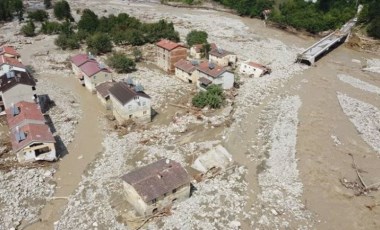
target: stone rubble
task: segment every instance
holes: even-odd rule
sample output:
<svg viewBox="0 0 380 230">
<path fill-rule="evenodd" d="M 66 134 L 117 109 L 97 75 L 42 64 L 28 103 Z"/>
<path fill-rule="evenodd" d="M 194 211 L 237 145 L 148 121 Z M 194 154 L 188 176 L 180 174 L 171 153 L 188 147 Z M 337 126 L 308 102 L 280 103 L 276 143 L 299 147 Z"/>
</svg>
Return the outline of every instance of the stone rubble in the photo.
<svg viewBox="0 0 380 230">
<path fill-rule="evenodd" d="M 264 144 L 261 150 L 263 156 L 268 156 L 262 162 L 262 171 L 259 175 L 259 183 L 261 190 L 257 204 L 253 205 L 251 212 L 253 216 L 258 216 L 259 220 L 257 224 L 263 228 L 280 229 L 288 228 L 294 226 L 305 229 L 311 228 L 313 224 L 309 223 L 311 215 L 305 208 L 301 200 L 303 190 L 303 186 L 299 177 L 299 173 L 297 168 L 296 147 L 298 119 L 298 110 L 302 104 L 299 96 L 287 96 L 275 100 L 265 109 L 261 115 L 260 120 L 263 123 L 258 135 Z"/>
<path fill-rule="evenodd" d="M 367 71 L 376 73 L 380 73 L 380 59 L 369 59 L 368 58 L 366 67 L 363 68 L 364 71 Z"/>
<path fill-rule="evenodd" d="M 380 112 L 378 108 L 372 105 L 349 96 L 340 92 L 337 92 L 337 95 L 340 105 L 345 113 L 356 128 L 360 135 L 366 143 L 372 147 L 380 155 Z"/>
</svg>

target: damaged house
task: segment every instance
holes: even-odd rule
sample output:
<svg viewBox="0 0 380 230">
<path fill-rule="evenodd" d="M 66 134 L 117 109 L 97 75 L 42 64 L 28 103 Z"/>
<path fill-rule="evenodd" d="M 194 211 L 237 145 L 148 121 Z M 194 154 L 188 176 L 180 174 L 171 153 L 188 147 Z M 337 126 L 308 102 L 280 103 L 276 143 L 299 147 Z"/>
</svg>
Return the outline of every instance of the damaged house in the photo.
<svg viewBox="0 0 380 230">
<path fill-rule="evenodd" d="M 17 156 L 18 161 L 22 163 L 41 160 L 52 161 L 56 160 L 55 140 L 50 130 L 49 126 L 45 124 L 46 122 L 38 104 L 22 101 L 11 106 L 7 111 L 7 119 L 9 127 L 12 146 L 13 151 Z"/>
<path fill-rule="evenodd" d="M 254 77 L 260 77 L 271 72 L 271 70 L 265 66 L 255 62 L 249 61 L 245 62 L 244 62 L 240 65 L 239 72 L 246 75 Z"/>
<path fill-rule="evenodd" d="M 190 196 L 190 178 L 187 172 L 178 162 L 167 159 L 161 159 L 161 160 L 137 169 L 126 174 L 122 178 L 126 192 L 127 201 L 131 204 L 140 215 L 147 216 L 154 214 L 170 206 L 174 203 L 187 198 Z"/>
<path fill-rule="evenodd" d="M 175 76 L 185 82 L 192 83 L 196 83 L 197 79 L 197 75 L 195 72 L 196 68 L 198 64 L 198 61 L 190 61 L 183 59 L 182 59 L 176 63 L 175 64 Z"/>
<path fill-rule="evenodd" d="M 20 57 L 21 57 L 19 53 L 11 46 L 4 45 L 0 47 L 0 55 L 4 55 L 6 57 L 12 58 L 16 59 L 20 61 Z"/>
<path fill-rule="evenodd" d="M 209 61 L 223 67 L 225 67 L 229 66 L 234 68 L 236 66 L 237 60 L 237 55 L 231 52 L 218 47 L 213 49 L 209 52 Z"/>
<path fill-rule="evenodd" d="M 12 70 L 14 70 L 22 72 L 26 72 L 26 68 L 21 62 L 14 58 L 8 57 L 4 55 L 0 55 L 0 76 Z"/>
</svg>

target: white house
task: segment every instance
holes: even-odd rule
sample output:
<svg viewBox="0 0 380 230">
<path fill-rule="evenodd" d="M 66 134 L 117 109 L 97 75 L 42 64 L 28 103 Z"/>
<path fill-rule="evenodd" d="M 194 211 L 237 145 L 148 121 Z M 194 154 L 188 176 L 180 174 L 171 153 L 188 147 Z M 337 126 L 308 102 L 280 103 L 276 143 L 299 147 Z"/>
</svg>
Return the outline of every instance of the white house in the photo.
<svg viewBox="0 0 380 230">
<path fill-rule="evenodd" d="M 190 195 L 190 177 L 187 172 L 178 162 L 167 159 L 163 159 L 137 169 L 126 174 L 122 178 L 126 194 L 126 199 L 135 209 L 141 216 L 149 216 L 158 212 L 174 203 L 187 199 Z"/>
<path fill-rule="evenodd" d="M 212 84 L 215 85 L 219 85 L 222 89 L 227 90 L 232 88 L 234 84 L 234 74 L 225 68 L 214 64 L 215 63 L 203 62 L 198 65 L 197 69 L 198 79 L 197 85 L 200 90 L 206 90 L 207 87 Z"/>
<path fill-rule="evenodd" d="M 115 83 L 109 90 L 109 94 L 112 105 L 113 113 L 115 117 L 119 123 L 123 123 L 128 120 L 132 119 L 136 121 L 145 122 L 151 122 L 151 100 L 150 96 L 143 91 L 143 87 L 139 84 L 134 85 L 131 79 L 126 79 L 128 80 Z"/>
<path fill-rule="evenodd" d="M 248 61 L 246 62 L 241 63 L 239 70 L 240 73 L 243 74 L 250 76 L 256 77 L 260 77 L 268 73 L 270 73 L 270 69 L 260 64 L 254 62 Z"/>
<path fill-rule="evenodd" d="M 235 67 L 235 66 L 237 62 L 237 55 L 231 52 L 225 50 L 221 48 L 214 48 L 216 49 L 212 49 L 209 53 L 209 61 L 223 67 L 232 66 L 230 67 Z"/>
</svg>

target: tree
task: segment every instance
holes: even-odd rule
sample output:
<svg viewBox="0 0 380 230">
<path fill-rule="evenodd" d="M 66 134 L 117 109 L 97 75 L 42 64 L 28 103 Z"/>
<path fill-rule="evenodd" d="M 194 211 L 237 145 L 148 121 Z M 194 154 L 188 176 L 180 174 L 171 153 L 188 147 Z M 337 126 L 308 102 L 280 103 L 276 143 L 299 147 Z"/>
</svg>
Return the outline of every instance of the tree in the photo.
<svg viewBox="0 0 380 230">
<path fill-rule="evenodd" d="M 186 39 L 188 45 L 191 46 L 195 45 L 196 44 L 203 44 L 207 43 L 208 34 L 204 31 L 193 30 L 187 34 Z"/>
<path fill-rule="evenodd" d="M 203 44 L 201 49 L 200 52 L 201 50 L 201 55 L 204 59 L 205 56 L 207 58 L 209 53 L 211 49 L 211 45 L 208 43 L 204 43 L 206 44 Z"/>
<path fill-rule="evenodd" d="M 380 39 L 380 16 L 377 17 L 373 20 L 372 20 L 367 29 L 367 31 L 368 35 L 372 36 L 372 37 Z"/>
<path fill-rule="evenodd" d="M 44 0 L 44 3 L 45 9 L 50 9 L 52 6 L 51 0 Z"/>
<path fill-rule="evenodd" d="M 55 45 L 56 45 L 64 50 L 69 49 L 77 49 L 81 46 L 80 45 L 79 41 L 75 35 L 76 34 L 67 34 L 61 33 L 57 38 L 55 41 Z"/>
<path fill-rule="evenodd" d="M 68 2 L 64 0 L 63 0 L 56 2 L 54 5 L 54 13 L 55 17 L 59 20 L 67 19 L 71 21 L 73 21 L 74 20 L 71 14 L 71 11 L 70 6 Z"/>
<path fill-rule="evenodd" d="M 83 10 L 81 18 L 78 23 L 78 28 L 79 30 L 83 30 L 87 32 L 92 33 L 96 31 L 99 24 L 99 20 L 97 15 L 92 11 L 90 9 L 86 9 L 84 10 Z"/>
<path fill-rule="evenodd" d="M 29 18 L 33 20 L 41 22 L 45 21 L 49 17 L 48 13 L 44 10 L 39 9 L 35 11 L 28 12 L 28 18 Z"/>
<path fill-rule="evenodd" d="M 134 70 L 135 68 L 135 63 L 132 59 L 128 58 L 125 54 L 121 53 L 117 52 L 119 53 L 113 53 L 112 56 L 109 57 L 107 61 L 107 64 L 116 70 L 116 72 L 121 73 L 128 73 Z"/>
<path fill-rule="evenodd" d="M 103 33 L 96 33 L 87 39 L 88 50 L 96 54 L 102 53 L 106 53 L 112 51 L 112 47 L 113 47 L 110 37 L 107 34 Z"/>
<path fill-rule="evenodd" d="M 59 34 L 62 30 L 62 26 L 61 24 L 57 22 L 53 22 L 45 21 L 44 23 L 43 21 L 41 28 L 41 32 L 44 34 L 50 34 L 48 35 L 55 34 Z"/>
<path fill-rule="evenodd" d="M 26 25 L 22 26 L 21 31 L 24 35 L 24 36 L 28 37 L 32 37 L 35 36 L 35 26 L 33 22 L 31 21 L 29 21 Z"/>
<path fill-rule="evenodd" d="M 206 92 L 202 91 L 195 95 L 192 100 L 192 104 L 197 107 L 202 108 L 208 105 L 212 108 L 220 108 L 222 105 L 224 101 L 223 89 L 220 86 L 216 85 L 210 85 L 209 87 L 208 85 Z"/>
</svg>

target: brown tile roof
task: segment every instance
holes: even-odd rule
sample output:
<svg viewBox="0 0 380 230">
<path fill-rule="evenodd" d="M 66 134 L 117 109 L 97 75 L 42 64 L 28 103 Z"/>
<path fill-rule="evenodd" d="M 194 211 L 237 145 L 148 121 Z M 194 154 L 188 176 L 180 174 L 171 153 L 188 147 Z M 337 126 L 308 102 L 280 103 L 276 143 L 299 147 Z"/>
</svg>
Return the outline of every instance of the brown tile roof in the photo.
<svg viewBox="0 0 380 230">
<path fill-rule="evenodd" d="M 196 69 L 196 66 L 191 63 L 190 61 L 183 59 L 179 60 L 179 61 L 175 63 L 175 67 L 182 70 L 187 73 L 191 73 L 190 74 Z"/>
<path fill-rule="evenodd" d="M 0 55 L 8 54 L 14 56 L 19 57 L 20 55 L 13 47 L 9 46 L 1 46 L 0 49 Z"/>
<path fill-rule="evenodd" d="M 208 79 L 203 77 L 202 77 L 198 80 L 205 85 L 208 85 L 212 83 L 213 82 Z"/>
<path fill-rule="evenodd" d="M 162 159 L 153 163 L 137 169 L 126 174 L 122 176 L 122 180 L 133 186 L 136 191 L 142 198 L 145 202 L 149 202 L 164 195 L 166 193 L 171 193 L 173 190 L 190 183 L 190 178 L 187 172 L 178 162 L 171 160 L 166 159 Z"/>
<path fill-rule="evenodd" d="M 176 43 L 172 41 L 165 39 L 163 39 L 161 40 L 155 44 L 160 47 L 170 51 L 178 47 L 184 47 L 184 46 L 178 43 Z"/>
<path fill-rule="evenodd" d="M 129 85 L 125 82 L 116 82 L 110 89 L 109 87 L 109 91 L 110 95 L 114 96 L 122 105 L 125 105 L 126 104 L 136 96 L 142 96 L 140 97 L 150 98 L 146 93 L 142 91 L 138 92 L 135 91 L 134 86 Z"/>
<path fill-rule="evenodd" d="M 14 106 L 19 113 L 17 114 L 13 114 L 15 113 L 11 110 L 15 109 L 11 107 L 6 110 L 6 114 L 8 123 L 10 129 L 14 128 L 21 123 L 28 120 L 31 121 L 36 121 L 39 123 L 45 123 L 45 119 L 38 104 L 24 101 L 22 101 L 17 103 Z"/>
<path fill-rule="evenodd" d="M 88 61 L 81 65 L 80 68 L 88 77 L 91 77 L 98 73 L 102 71 L 103 72 L 111 73 L 111 71 L 105 66 L 101 64 L 100 64 L 96 61 L 90 60 L 92 61 Z"/>
<path fill-rule="evenodd" d="M 55 143 L 55 140 L 48 126 L 44 124 L 28 124 L 18 128 L 17 127 L 11 130 L 11 140 L 13 151 L 16 152 L 35 142 L 40 143 Z M 25 139 L 23 140 L 18 140 L 18 137 L 19 133 L 23 133 L 25 135 Z"/>
<path fill-rule="evenodd" d="M 215 56 L 220 58 L 223 57 L 227 56 L 228 55 L 233 54 L 233 53 L 220 48 L 215 48 L 217 49 L 212 49 L 209 53 L 209 55 Z"/>
<path fill-rule="evenodd" d="M 104 98 L 108 97 L 109 95 L 109 89 L 115 84 L 117 83 L 115 82 L 105 82 L 103 83 L 102 83 L 95 87 L 97 92 Z"/>
<path fill-rule="evenodd" d="M 202 72 L 211 77 L 216 78 L 222 74 L 227 71 L 225 68 L 212 63 L 213 64 L 209 64 L 207 61 L 203 61 L 205 62 L 200 63 L 197 68 L 198 71 Z M 210 68 L 210 65 L 214 67 L 215 68 Z"/>
<path fill-rule="evenodd" d="M 35 81 L 31 75 L 26 72 L 25 72 L 13 70 L 8 73 L 6 73 L 1 76 L 0 77 L 0 91 L 3 92 L 4 92 L 19 84 L 29 85 L 32 86 L 36 86 Z"/>
<path fill-rule="evenodd" d="M 25 67 L 21 62 L 14 58 L 7 57 L 3 55 L 0 55 L 0 66 L 4 64 L 8 64 L 8 65 L 16 67 L 23 68 L 25 69 Z"/>
</svg>

